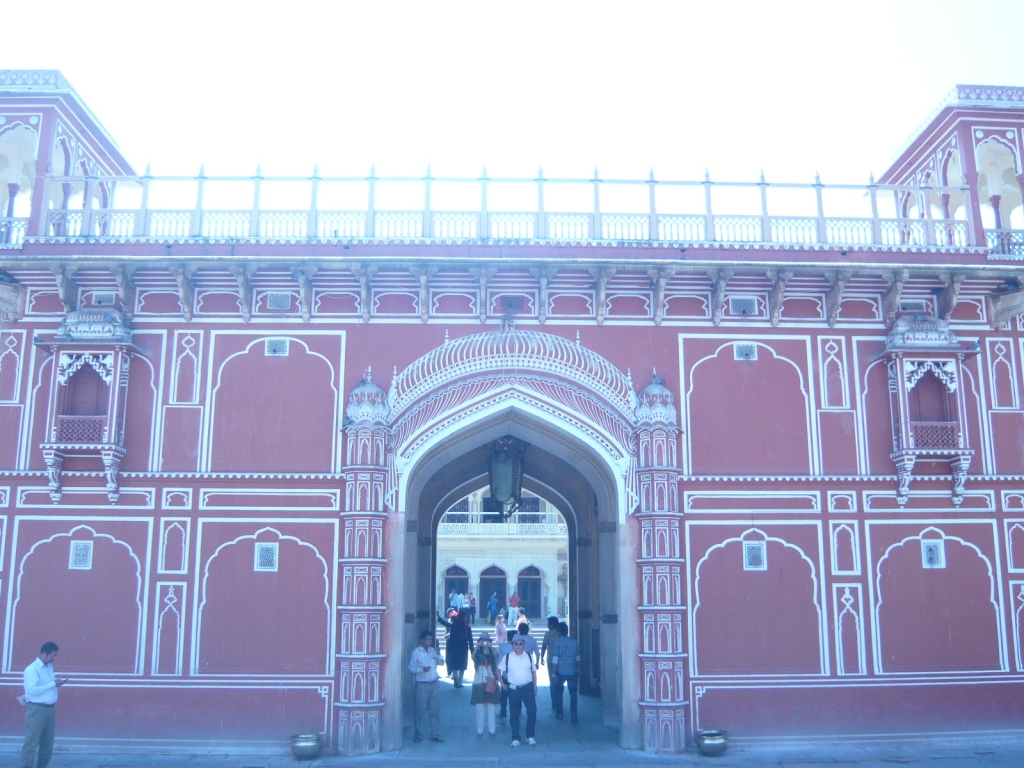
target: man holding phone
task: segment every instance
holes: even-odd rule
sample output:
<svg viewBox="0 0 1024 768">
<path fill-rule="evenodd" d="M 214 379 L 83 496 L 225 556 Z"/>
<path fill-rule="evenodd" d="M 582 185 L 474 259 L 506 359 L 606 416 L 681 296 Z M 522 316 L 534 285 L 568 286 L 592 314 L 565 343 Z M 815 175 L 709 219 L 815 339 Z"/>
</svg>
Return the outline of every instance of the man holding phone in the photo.
<svg viewBox="0 0 1024 768">
<path fill-rule="evenodd" d="M 59 647 L 54 642 L 47 642 L 42 645 L 40 654 L 24 671 L 24 693 L 23 702 L 27 706 L 26 719 L 26 736 L 21 755 L 20 763 L 23 768 L 32 768 L 34 762 L 38 768 L 46 768 L 52 755 L 56 720 L 55 706 L 58 698 L 57 688 L 68 682 L 68 678 L 56 679 L 52 664 L 58 654 Z"/>
</svg>

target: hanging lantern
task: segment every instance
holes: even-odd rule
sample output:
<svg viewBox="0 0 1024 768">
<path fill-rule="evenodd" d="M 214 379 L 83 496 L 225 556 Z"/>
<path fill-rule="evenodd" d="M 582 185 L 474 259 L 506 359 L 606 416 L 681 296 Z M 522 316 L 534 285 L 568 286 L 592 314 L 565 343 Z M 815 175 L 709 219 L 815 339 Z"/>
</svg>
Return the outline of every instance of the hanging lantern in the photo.
<svg viewBox="0 0 1024 768">
<path fill-rule="evenodd" d="M 514 437 L 508 436 L 494 441 L 489 461 L 489 470 L 490 492 L 493 500 L 502 506 L 502 514 L 507 520 L 520 508 L 524 473 L 524 454 L 529 444 Z"/>
</svg>

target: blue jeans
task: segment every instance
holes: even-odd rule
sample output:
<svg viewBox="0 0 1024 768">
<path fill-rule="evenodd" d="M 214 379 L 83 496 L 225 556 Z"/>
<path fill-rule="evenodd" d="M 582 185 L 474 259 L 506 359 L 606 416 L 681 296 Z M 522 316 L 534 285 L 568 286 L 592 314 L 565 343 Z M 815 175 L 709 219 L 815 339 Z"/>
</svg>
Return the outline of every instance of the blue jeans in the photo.
<svg viewBox="0 0 1024 768">
<path fill-rule="evenodd" d="M 553 676 L 552 683 L 552 697 L 556 712 L 562 715 L 563 711 L 563 695 L 562 690 L 563 682 L 566 683 L 569 692 L 570 702 L 570 711 L 573 715 L 577 713 L 578 696 L 578 674 L 574 674 L 567 676 L 557 675 Z"/>
</svg>

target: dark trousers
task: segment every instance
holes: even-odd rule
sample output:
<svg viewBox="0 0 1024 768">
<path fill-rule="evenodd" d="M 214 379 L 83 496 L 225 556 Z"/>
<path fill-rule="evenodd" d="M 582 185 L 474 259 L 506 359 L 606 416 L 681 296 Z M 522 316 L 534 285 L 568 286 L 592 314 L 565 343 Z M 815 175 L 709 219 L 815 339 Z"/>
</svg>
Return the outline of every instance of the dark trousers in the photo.
<svg viewBox="0 0 1024 768">
<path fill-rule="evenodd" d="M 501 696 L 500 709 L 500 717 L 507 717 L 509 696 L 509 691 L 505 688 L 501 686 L 500 692 Z"/>
<path fill-rule="evenodd" d="M 570 700 L 570 711 L 573 715 L 577 713 L 578 696 L 578 674 L 573 674 L 568 676 L 554 675 L 551 683 L 552 699 L 556 713 L 563 713 L 563 693 L 562 689 L 564 681 L 568 689 Z"/>
<path fill-rule="evenodd" d="M 536 693 L 534 685 L 530 684 L 512 689 L 508 691 L 509 721 L 513 740 L 520 740 L 520 720 L 521 708 L 525 705 L 527 714 L 526 731 L 526 738 L 534 738 L 537 712 L 536 705 Z"/>
</svg>

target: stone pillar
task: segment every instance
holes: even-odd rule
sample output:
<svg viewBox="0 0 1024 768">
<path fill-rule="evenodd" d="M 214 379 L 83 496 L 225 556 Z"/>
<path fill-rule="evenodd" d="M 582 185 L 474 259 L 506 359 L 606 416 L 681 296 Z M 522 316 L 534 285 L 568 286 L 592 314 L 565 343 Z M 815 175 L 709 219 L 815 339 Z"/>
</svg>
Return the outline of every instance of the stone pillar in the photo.
<svg viewBox="0 0 1024 768">
<path fill-rule="evenodd" d="M 345 501 L 341 527 L 336 676 L 337 751 L 348 756 L 380 752 L 386 654 L 385 625 L 386 563 L 384 538 L 388 516 L 384 506 L 388 475 L 387 454 L 387 394 L 372 381 L 371 370 L 367 369 L 366 376 L 352 392 L 346 412 Z"/>
<path fill-rule="evenodd" d="M 682 541 L 684 533 L 678 499 L 678 430 L 673 396 L 655 372 L 651 384 L 640 393 L 637 411 L 638 482 L 640 491 L 639 527 L 640 549 L 637 565 L 639 584 L 638 628 L 642 637 L 639 658 L 641 669 L 641 712 L 645 750 L 659 752 L 682 752 L 686 747 L 688 667 L 685 579 Z"/>
</svg>

